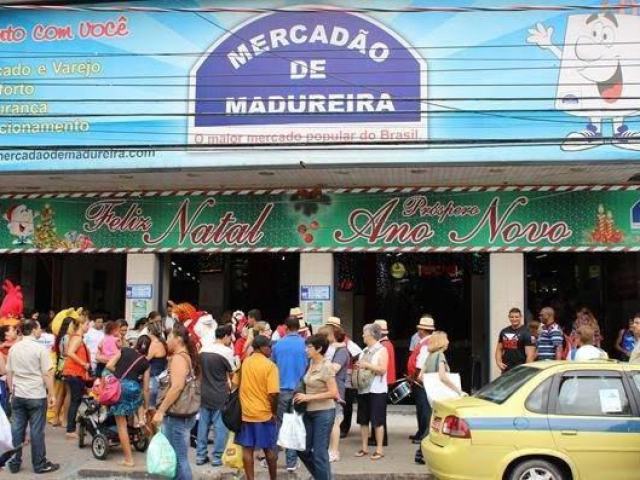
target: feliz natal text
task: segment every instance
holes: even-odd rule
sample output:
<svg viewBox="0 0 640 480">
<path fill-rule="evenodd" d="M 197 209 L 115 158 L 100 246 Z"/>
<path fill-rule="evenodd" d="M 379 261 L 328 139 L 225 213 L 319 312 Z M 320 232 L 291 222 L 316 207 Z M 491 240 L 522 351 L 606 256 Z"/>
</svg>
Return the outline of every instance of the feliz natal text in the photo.
<svg viewBox="0 0 640 480">
<path fill-rule="evenodd" d="M 264 236 L 263 228 L 274 207 L 273 203 L 266 203 L 253 223 L 239 221 L 233 212 L 228 211 L 221 214 L 218 223 L 203 222 L 201 218 L 207 210 L 215 208 L 217 204 L 215 199 L 209 198 L 199 203 L 192 209 L 190 199 L 184 199 L 166 228 L 156 236 L 150 233 L 154 225 L 151 217 L 144 215 L 143 208 L 136 202 L 131 203 L 118 200 L 106 200 L 93 203 L 86 209 L 84 229 L 88 232 L 95 232 L 104 228 L 110 232 L 142 232 L 142 242 L 149 246 L 159 245 L 177 232 L 179 246 L 188 240 L 192 245 L 204 246 L 209 245 L 255 246 Z"/>
<path fill-rule="evenodd" d="M 236 71 L 263 53 L 291 45 L 315 44 L 332 45 L 348 51 L 355 51 L 377 63 L 383 63 L 390 56 L 390 48 L 384 43 L 379 41 L 370 43 L 368 39 L 369 32 L 361 29 L 354 33 L 345 27 L 337 26 L 328 28 L 319 23 L 312 28 L 300 24 L 285 28 L 277 28 L 255 36 L 239 45 L 227 54 L 227 59 Z M 260 96 L 225 97 L 225 113 L 229 115 L 241 115 L 283 113 L 345 113 L 390 112 L 396 111 L 391 95 L 386 92 L 375 94 L 362 92 L 358 93 L 337 93 L 327 94 L 315 93 L 295 95 L 273 95 L 265 97 Z M 325 59 L 313 59 L 309 60 L 291 60 L 290 65 L 289 76 L 291 80 L 323 80 L 327 78 Z"/>
</svg>

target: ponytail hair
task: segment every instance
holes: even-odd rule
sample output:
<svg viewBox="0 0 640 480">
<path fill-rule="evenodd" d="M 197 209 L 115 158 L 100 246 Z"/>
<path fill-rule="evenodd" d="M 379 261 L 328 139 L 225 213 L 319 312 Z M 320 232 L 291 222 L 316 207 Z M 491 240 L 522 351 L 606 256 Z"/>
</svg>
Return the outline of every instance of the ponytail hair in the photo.
<svg viewBox="0 0 640 480">
<path fill-rule="evenodd" d="M 185 346 L 188 352 L 190 358 L 193 371 L 196 376 L 200 376 L 200 363 L 198 357 L 198 352 L 195 344 L 192 340 L 190 335 L 186 327 L 181 322 L 175 322 L 171 332 L 173 336 L 179 338 Z"/>
</svg>

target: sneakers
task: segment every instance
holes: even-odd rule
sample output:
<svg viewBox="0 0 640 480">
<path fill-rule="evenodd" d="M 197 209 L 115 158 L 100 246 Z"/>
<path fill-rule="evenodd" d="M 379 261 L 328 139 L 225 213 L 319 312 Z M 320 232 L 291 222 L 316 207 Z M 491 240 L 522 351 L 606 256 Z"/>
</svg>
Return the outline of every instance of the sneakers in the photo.
<svg viewBox="0 0 640 480">
<path fill-rule="evenodd" d="M 619 148 L 630 150 L 640 150 L 640 132 L 633 131 L 629 130 L 628 126 L 623 124 L 616 129 L 614 136 L 613 145 Z"/>
<path fill-rule="evenodd" d="M 565 139 L 561 147 L 565 151 L 580 151 L 589 149 L 603 145 L 604 141 L 602 134 L 597 125 L 589 123 L 584 130 L 570 133 Z"/>
<path fill-rule="evenodd" d="M 60 465 L 47 461 L 44 467 L 39 470 L 35 471 L 36 474 L 44 474 L 54 472 L 60 469 Z"/>
<path fill-rule="evenodd" d="M 203 458 L 197 458 L 196 460 L 196 464 L 197 466 L 201 466 L 205 464 L 209 463 L 209 458 L 207 457 Z"/>
<path fill-rule="evenodd" d="M 19 473 L 21 467 L 20 464 L 11 463 L 9 462 L 8 464 L 9 470 L 12 474 L 16 474 Z"/>
<path fill-rule="evenodd" d="M 296 465 L 291 466 L 287 466 L 286 470 L 287 470 L 288 473 L 292 473 L 296 472 L 299 468 L 300 467 L 300 463 L 298 459 L 295 464 Z"/>
<path fill-rule="evenodd" d="M 219 467 L 223 466 L 223 464 L 222 460 L 218 458 L 214 458 L 214 459 L 211 463 L 212 467 Z"/>
</svg>

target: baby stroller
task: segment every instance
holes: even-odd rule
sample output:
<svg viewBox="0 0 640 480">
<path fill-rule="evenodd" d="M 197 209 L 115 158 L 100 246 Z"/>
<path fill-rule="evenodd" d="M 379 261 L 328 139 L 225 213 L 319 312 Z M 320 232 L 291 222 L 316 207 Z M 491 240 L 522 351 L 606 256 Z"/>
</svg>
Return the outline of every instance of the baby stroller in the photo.
<svg viewBox="0 0 640 480">
<path fill-rule="evenodd" d="M 79 448 L 83 448 L 87 445 L 86 440 L 87 433 L 91 436 L 91 448 L 93 456 L 97 459 L 105 461 L 111 448 L 120 444 L 114 416 L 108 413 L 108 407 L 101 406 L 93 397 L 84 396 L 79 411 L 78 422 L 78 444 Z M 130 444 L 139 452 L 145 452 L 149 444 L 149 439 L 142 428 L 129 426 L 128 429 Z"/>
</svg>

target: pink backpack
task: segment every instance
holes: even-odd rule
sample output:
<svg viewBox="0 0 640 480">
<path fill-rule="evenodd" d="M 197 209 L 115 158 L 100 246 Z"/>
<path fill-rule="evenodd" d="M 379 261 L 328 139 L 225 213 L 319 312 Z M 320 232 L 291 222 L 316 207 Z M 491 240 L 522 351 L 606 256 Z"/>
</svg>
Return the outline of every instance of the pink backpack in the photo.
<svg viewBox="0 0 640 480">
<path fill-rule="evenodd" d="M 124 373 L 120 378 L 119 378 L 114 375 L 108 375 L 102 378 L 96 390 L 98 401 L 102 405 L 109 406 L 114 405 L 119 402 L 121 395 L 121 380 L 126 377 L 136 364 L 145 357 L 139 356 Z"/>
</svg>

